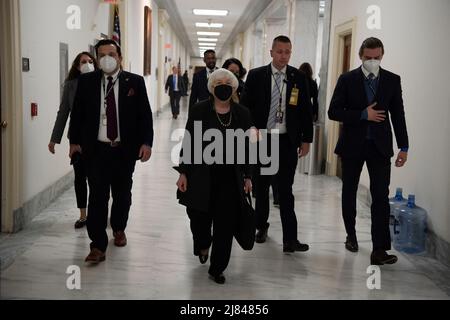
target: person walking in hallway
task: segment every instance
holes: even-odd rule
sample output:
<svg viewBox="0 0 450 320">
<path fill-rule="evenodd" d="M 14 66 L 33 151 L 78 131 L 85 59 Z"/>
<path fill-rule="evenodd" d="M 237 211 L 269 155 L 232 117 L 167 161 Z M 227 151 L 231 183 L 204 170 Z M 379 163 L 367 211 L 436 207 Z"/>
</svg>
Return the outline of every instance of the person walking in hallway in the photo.
<svg viewBox="0 0 450 320">
<path fill-rule="evenodd" d="M 55 145 L 60 144 L 68 118 L 73 106 L 74 99 L 78 84 L 78 79 L 81 74 L 92 72 L 98 69 L 96 60 L 89 52 L 81 52 L 76 57 L 72 64 L 69 74 L 64 84 L 64 88 L 62 98 L 48 147 L 49 151 L 53 154 L 55 154 Z M 74 227 L 77 229 L 82 228 L 86 225 L 87 213 L 87 197 L 88 195 L 87 180 L 85 165 L 80 153 L 75 153 L 72 158 L 71 163 L 73 166 L 74 174 L 75 178 L 74 183 L 77 206 L 80 211 L 80 217 L 75 223 Z"/>
<path fill-rule="evenodd" d="M 209 247 L 212 245 L 209 275 L 217 283 L 222 284 L 226 281 L 223 273 L 228 265 L 230 258 L 234 233 L 240 221 L 239 216 L 244 214 L 243 202 L 246 193 L 251 192 L 251 183 L 249 165 L 237 163 L 237 153 L 245 151 L 237 147 L 235 141 L 230 141 L 229 131 L 232 131 L 231 138 L 240 129 L 246 131 L 252 126 L 250 113 L 247 108 L 235 103 L 231 98 L 238 88 L 238 80 L 231 72 L 225 69 L 219 69 L 212 74 L 208 81 L 208 88 L 213 98 L 201 102 L 194 106 L 188 118 L 186 126 L 187 133 L 184 140 L 179 164 L 176 168 L 180 174 L 177 184 L 178 190 L 177 194 L 180 204 L 185 205 L 189 217 L 194 244 L 194 255 L 198 256 L 201 263 L 206 263 L 209 253 Z M 201 164 L 193 163 L 196 158 L 193 151 L 187 152 L 198 140 L 202 138 L 208 129 L 213 129 L 223 137 L 223 151 L 217 149 L 214 163 L 208 166 L 203 158 Z M 229 145 L 234 147 L 234 160 L 229 164 L 227 154 Z M 194 123 L 201 123 L 200 136 L 196 134 L 197 130 L 194 130 Z M 209 148 L 210 144 L 203 144 L 202 154 Z M 211 236 L 211 227 L 214 228 Z"/>
<path fill-rule="evenodd" d="M 182 94 L 186 90 L 185 87 L 183 78 L 179 76 L 178 68 L 174 66 L 172 69 L 173 73 L 172 75 L 169 75 L 165 85 L 165 89 L 166 93 L 168 92 L 170 99 L 171 108 L 173 119 L 177 119 L 180 111 L 180 101 Z"/>
<path fill-rule="evenodd" d="M 394 130 L 399 151 L 395 163 L 395 167 L 403 167 L 407 160 L 409 144 L 405 118 L 400 77 L 379 67 L 384 55 L 384 46 L 380 39 L 372 38 L 365 39 L 358 52 L 363 65 L 339 77 L 328 111 L 329 119 L 343 122 L 343 130 L 336 146 L 335 153 L 342 158 L 342 213 L 347 235 L 345 246 L 349 251 L 358 252 L 358 245 L 355 226 L 356 222 L 356 197 L 362 166 L 366 163 L 370 179 L 370 190 L 372 199 L 371 210 L 372 225 L 371 230 L 373 248 L 370 259 L 372 265 L 394 264 L 397 260 L 397 256 L 386 253 L 391 247 L 389 224 L 390 209 L 388 200 L 391 169 L 391 158 L 394 154 L 390 118 Z"/>
<path fill-rule="evenodd" d="M 303 72 L 307 76 L 309 87 L 310 96 L 312 101 L 312 107 L 313 121 L 317 123 L 318 117 L 318 88 L 317 83 L 313 78 L 313 71 L 311 66 L 309 63 L 305 62 L 299 68 L 299 70 Z"/>
<path fill-rule="evenodd" d="M 206 65 L 206 68 L 194 74 L 193 79 L 189 104 L 189 112 L 194 105 L 198 102 L 203 101 L 209 99 L 210 95 L 209 91 L 207 86 L 210 75 L 217 69 L 216 64 L 216 55 L 214 50 L 206 50 L 204 53 L 204 58 L 203 60 Z"/>
<path fill-rule="evenodd" d="M 183 78 L 184 83 L 184 87 L 185 91 L 183 92 L 183 96 L 188 96 L 189 84 L 189 79 L 188 72 L 186 69 L 185 71 L 182 78 Z"/>
<path fill-rule="evenodd" d="M 239 84 L 238 88 L 232 97 L 234 102 L 239 103 L 240 99 L 244 86 L 244 82 L 242 79 L 244 75 L 244 69 L 242 64 L 239 59 L 233 58 L 229 58 L 231 59 L 228 59 L 223 63 L 222 68 L 226 69 L 230 71 L 235 75 L 238 80 Z"/>
<path fill-rule="evenodd" d="M 279 150 L 272 150 L 272 153 L 278 153 L 279 163 L 277 178 L 278 182 L 280 210 L 283 234 L 283 252 L 308 251 L 309 245 L 299 242 L 297 232 L 297 220 L 294 208 L 295 199 L 292 190 L 298 159 L 308 154 L 313 137 L 313 128 L 311 106 L 311 101 L 308 90 L 308 83 L 305 75 L 296 68 L 288 65 L 292 51 L 292 45 L 290 39 L 285 36 L 278 36 L 273 41 L 271 53 L 272 61 L 268 66 L 264 66 L 250 71 L 247 77 L 241 103 L 249 108 L 256 128 L 268 131 L 269 151 L 270 147 L 271 135 L 278 135 L 279 143 Z M 261 167 L 257 178 L 256 207 L 257 226 L 256 242 L 261 243 L 266 241 L 269 225 L 268 221 L 269 213 L 269 187 L 272 179 L 272 175 L 261 175 Z"/>
<path fill-rule="evenodd" d="M 144 79 L 140 76 L 121 70 L 122 55 L 120 46 L 114 40 L 100 40 L 95 47 L 101 70 L 83 75 L 79 78 L 78 87 L 71 116 L 70 129 L 70 154 L 71 158 L 77 152 L 81 152 L 86 165 L 90 192 L 89 196 L 87 226 L 91 251 L 84 261 L 94 263 L 104 262 L 108 241 L 107 228 L 109 195 L 111 190 L 112 196 L 111 217 L 110 222 L 114 238 L 114 244 L 119 247 L 127 245 L 127 239 L 125 234 L 131 202 L 132 178 L 137 158 L 146 163 L 151 156 L 153 139 L 153 120 Z"/>
</svg>

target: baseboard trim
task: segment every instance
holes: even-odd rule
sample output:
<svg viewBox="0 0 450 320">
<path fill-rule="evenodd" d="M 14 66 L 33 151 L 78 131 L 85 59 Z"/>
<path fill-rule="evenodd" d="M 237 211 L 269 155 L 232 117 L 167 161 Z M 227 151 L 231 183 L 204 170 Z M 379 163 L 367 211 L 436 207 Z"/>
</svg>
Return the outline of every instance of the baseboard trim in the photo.
<svg viewBox="0 0 450 320">
<path fill-rule="evenodd" d="M 71 171 L 53 184 L 39 193 L 30 200 L 26 202 L 18 209 L 14 210 L 13 215 L 13 233 L 17 233 L 24 228 L 41 212 L 47 207 L 58 197 L 64 192 L 73 186 L 74 179 L 74 175 L 73 171 Z"/>
</svg>

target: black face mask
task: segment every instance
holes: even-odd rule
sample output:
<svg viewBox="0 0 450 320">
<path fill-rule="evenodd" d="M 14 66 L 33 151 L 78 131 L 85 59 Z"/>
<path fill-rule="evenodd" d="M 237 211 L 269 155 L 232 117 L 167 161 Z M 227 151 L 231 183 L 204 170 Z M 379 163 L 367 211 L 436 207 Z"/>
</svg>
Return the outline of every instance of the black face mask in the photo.
<svg viewBox="0 0 450 320">
<path fill-rule="evenodd" d="M 214 92 L 215 96 L 222 101 L 226 101 L 229 100 L 232 95 L 232 87 L 228 85 L 219 85 L 215 87 Z"/>
</svg>

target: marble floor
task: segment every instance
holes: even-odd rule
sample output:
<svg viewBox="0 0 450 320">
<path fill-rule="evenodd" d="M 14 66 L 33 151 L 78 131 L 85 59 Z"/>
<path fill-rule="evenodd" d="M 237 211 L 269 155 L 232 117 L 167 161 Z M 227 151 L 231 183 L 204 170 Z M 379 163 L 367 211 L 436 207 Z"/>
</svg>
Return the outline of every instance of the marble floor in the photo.
<svg viewBox="0 0 450 320">
<path fill-rule="evenodd" d="M 178 204 L 175 197 L 177 173 L 173 170 L 170 158 L 172 147 L 177 143 L 169 141 L 171 133 L 175 128 L 183 127 L 186 119 L 186 108 L 184 104 L 182 115 L 176 120 L 172 120 L 170 112 L 166 110 L 155 118 L 155 140 L 153 156 L 148 164 L 138 163 L 134 176 L 133 200 L 127 232 L 128 244 L 124 249 L 116 247 L 110 242 L 105 261 L 97 266 L 86 265 L 84 261 L 89 245 L 86 229 L 74 230 L 73 224 L 78 215 L 73 188 L 67 191 L 38 216 L 27 228 L 19 233 L 0 236 L 0 256 L 2 260 L 0 283 L 0 298 L 5 299 L 132 299 L 207 300 L 238 299 L 261 300 L 338 299 L 449 299 L 448 279 L 436 280 L 430 273 L 416 266 L 412 258 L 399 253 L 399 263 L 380 267 L 380 289 L 368 289 L 367 281 L 371 274 L 367 272 L 371 247 L 368 208 L 360 205 L 357 226 L 360 250 L 357 254 L 344 249 L 345 232 L 340 214 L 340 180 L 331 177 L 297 174 L 295 181 L 296 209 L 299 222 L 299 240 L 310 244 L 310 250 L 304 253 L 282 254 L 281 227 L 278 209 L 271 207 L 269 238 L 265 244 L 255 244 L 253 251 L 245 252 L 234 242 L 231 260 L 225 274 L 227 278 L 225 285 L 218 285 L 207 278 L 208 263 L 202 266 L 192 254 L 192 243 L 188 220 L 184 208 Z M 80 271 L 81 289 L 70 290 L 67 286 L 71 276 L 67 271 L 70 266 L 78 266 Z M 438 264 L 435 260 L 424 258 L 427 265 Z M 448 268 L 439 265 L 444 273 L 450 274 Z"/>
</svg>

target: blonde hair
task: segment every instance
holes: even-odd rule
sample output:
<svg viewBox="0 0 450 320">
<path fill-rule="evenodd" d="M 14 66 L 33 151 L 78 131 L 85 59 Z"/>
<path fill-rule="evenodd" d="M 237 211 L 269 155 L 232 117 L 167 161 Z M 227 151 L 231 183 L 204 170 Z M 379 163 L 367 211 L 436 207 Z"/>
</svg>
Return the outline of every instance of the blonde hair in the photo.
<svg viewBox="0 0 450 320">
<path fill-rule="evenodd" d="M 233 89 L 233 94 L 238 89 L 239 83 L 235 75 L 230 71 L 226 69 L 222 68 L 215 70 L 210 76 L 208 80 L 208 84 L 207 84 L 209 92 L 214 95 L 214 89 L 216 85 L 219 80 L 225 80 L 226 82 L 230 81 Z"/>
</svg>

